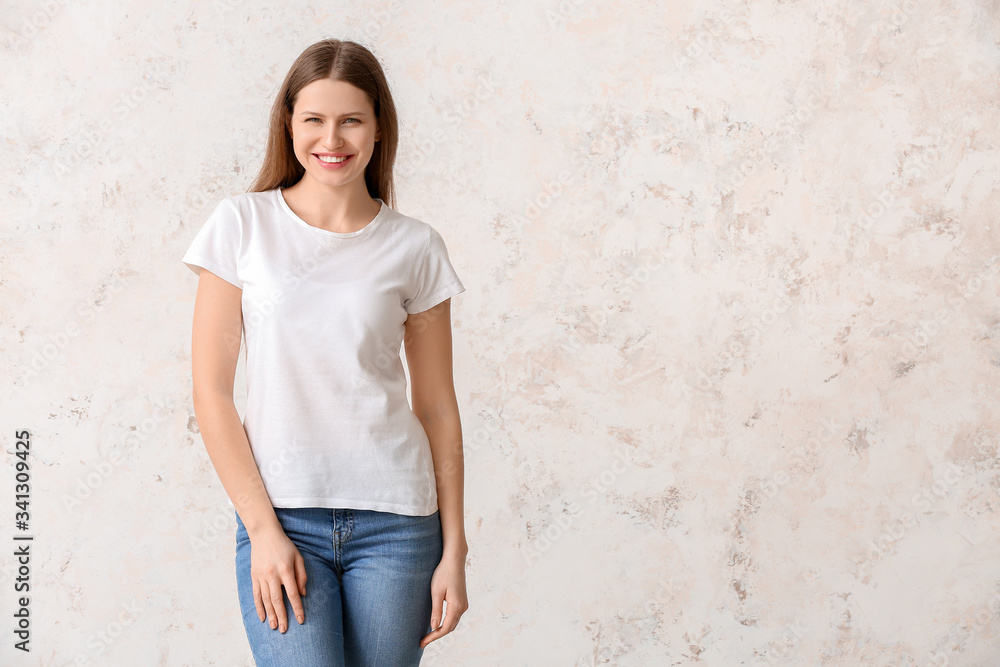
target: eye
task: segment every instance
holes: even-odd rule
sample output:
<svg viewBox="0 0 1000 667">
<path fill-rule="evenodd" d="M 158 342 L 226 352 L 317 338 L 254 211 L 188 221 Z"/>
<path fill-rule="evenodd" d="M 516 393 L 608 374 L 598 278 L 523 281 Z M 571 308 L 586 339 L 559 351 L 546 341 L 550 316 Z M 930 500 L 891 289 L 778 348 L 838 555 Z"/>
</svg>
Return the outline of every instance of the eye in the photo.
<svg viewBox="0 0 1000 667">
<path fill-rule="evenodd" d="M 305 122 L 308 122 L 314 120 L 320 121 L 320 119 L 315 117 L 309 117 L 311 118 L 307 118 Z"/>
</svg>

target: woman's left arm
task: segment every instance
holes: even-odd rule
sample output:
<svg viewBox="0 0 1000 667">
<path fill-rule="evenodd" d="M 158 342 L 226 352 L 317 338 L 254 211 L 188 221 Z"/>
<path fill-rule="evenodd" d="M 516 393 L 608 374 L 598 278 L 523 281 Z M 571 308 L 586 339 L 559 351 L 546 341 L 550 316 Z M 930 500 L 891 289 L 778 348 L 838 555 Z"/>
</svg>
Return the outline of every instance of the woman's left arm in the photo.
<svg viewBox="0 0 1000 667">
<path fill-rule="evenodd" d="M 460 417 L 454 388 L 450 310 L 450 298 L 424 312 L 409 315 L 405 322 L 404 345 L 411 386 L 412 409 L 425 430 L 431 447 L 442 530 L 444 551 L 441 563 L 436 570 L 432 582 L 433 611 L 431 620 L 434 630 L 421 641 L 422 647 L 455 629 L 460 617 L 468 608 L 465 580 L 465 562 L 468 552 L 464 523 L 464 456 Z M 448 600 L 447 619 L 442 619 L 442 600 Z"/>
</svg>

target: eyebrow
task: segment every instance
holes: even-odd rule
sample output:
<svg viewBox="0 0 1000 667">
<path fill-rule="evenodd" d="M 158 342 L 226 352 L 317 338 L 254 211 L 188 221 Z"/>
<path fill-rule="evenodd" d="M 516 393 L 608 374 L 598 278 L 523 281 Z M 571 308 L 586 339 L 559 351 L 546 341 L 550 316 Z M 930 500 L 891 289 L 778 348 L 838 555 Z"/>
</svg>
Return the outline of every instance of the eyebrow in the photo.
<svg viewBox="0 0 1000 667">
<path fill-rule="evenodd" d="M 368 115 L 364 112 L 360 111 L 353 111 L 341 115 L 341 117 L 350 116 L 363 116 Z M 310 111 L 303 111 L 298 115 L 308 115 L 324 117 L 322 113 Z"/>
</svg>

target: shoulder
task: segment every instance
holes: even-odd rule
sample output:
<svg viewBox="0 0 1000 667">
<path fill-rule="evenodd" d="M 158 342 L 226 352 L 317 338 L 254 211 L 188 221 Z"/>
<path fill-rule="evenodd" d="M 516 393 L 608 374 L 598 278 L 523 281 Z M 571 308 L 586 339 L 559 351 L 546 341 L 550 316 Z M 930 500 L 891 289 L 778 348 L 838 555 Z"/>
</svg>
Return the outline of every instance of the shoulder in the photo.
<svg viewBox="0 0 1000 667">
<path fill-rule="evenodd" d="M 275 190 L 260 192 L 250 192 L 240 193 L 224 198 L 221 203 L 226 203 L 237 212 L 243 215 L 252 214 L 259 214 L 264 211 L 273 206 L 275 200 L 274 198 Z"/>
<path fill-rule="evenodd" d="M 433 225 L 421 219 L 412 216 L 406 215 L 387 207 L 388 221 L 394 232 L 404 237 L 419 250 L 443 242 L 441 235 Z"/>
<path fill-rule="evenodd" d="M 234 231 L 245 231 L 258 226 L 276 213 L 274 204 L 273 191 L 261 192 L 240 193 L 233 195 L 218 198 L 211 216 L 212 221 Z"/>
</svg>

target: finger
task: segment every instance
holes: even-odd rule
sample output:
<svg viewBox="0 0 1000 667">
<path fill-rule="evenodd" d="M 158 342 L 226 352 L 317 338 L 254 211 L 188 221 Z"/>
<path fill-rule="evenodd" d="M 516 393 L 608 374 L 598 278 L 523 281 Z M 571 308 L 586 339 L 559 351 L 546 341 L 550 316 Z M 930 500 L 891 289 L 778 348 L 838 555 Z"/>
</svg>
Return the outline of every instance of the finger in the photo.
<svg viewBox="0 0 1000 667">
<path fill-rule="evenodd" d="M 262 623 L 266 618 L 266 611 L 261 600 L 261 589 L 257 580 L 253 578 L 253 597 L 258 616 Z"/>
<path fill-rule="evenodd" d="M 284 582 L 285 590 L 294 615 L 299 624 L 304 623 L 304 614 L 303 607 L 299 591 L 299 584 L 293 579 Z"/>
<path fill-rule="evenodd" d="M 266 615 L 270 626 L 273 630 L 277 626 L 276 615 L 272 602 L 270 591 L 270 583 L 265 579 L 261 579 L 260 582 L 262 603 L 266 611 Z"/>
<path fill-rule="evenodd" d="M 430 643 L 438 639 L 448 633 L 444 628 L 439 628 L 434 630 L 423 637 L 420 644 L 421 648 L 425 648 Z"/>
<path fill-rule="evenodd" d="M 449 602 L 446 610 L 445 617 L 439 630 L 442 636 L 454 631 L 458 624 L 463 612 L 457 605 Z"/>
<path fill-rule="evenodd" d="M 302 596 L 306 595 L 306 585 L 307 575 L 304 563 L 304 559 L 299 552 L 296 556 L 295 564 L 296 576 L 299 586 L 299 592 Z"/>
<path fill-rule="evenodd" d="M 440 627 L 443 617 L 443 605 L 445 596 L 443 592 L 434 592 L 432 595 L 432 603 L 431 624 L 432 630 L 436 630 Z"/>
<path fill-rule="evenodd" d="M 292 608 L 299 623 L 304 623 L 304 606 L 300 596 L 305 596 L 305 584 L 307 576 L 304 561 L 301 554 L 297 554 L 295 561 L 295 585 L 286 589 L 295 594 L 289 596 Z"/>
<path fill-rule="evenodd" d="M 432 596 L 432 604 L 431 625 L 432 631 L 426 635 L 421 641 L 420 645 L 423 649 L 431 642 L 435 640 L 444 634 L 440 629 L 441 621 L 443 617 L 443 604 L 444 594 L 434 593 Z"/>
<path fill-rule="evenodd" d="M 283 633 L 287 627 L 287 616 L 282 588 L 281 580 L 279 578 L 270 584 L 270 601 L 276 613 L 278 631 Z"/>
</svg>

